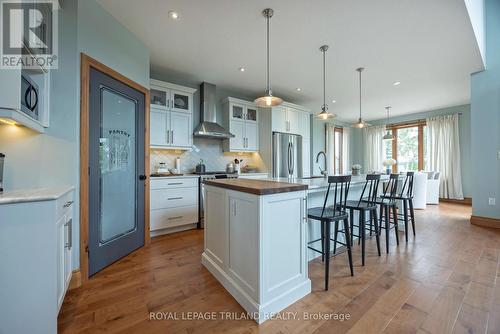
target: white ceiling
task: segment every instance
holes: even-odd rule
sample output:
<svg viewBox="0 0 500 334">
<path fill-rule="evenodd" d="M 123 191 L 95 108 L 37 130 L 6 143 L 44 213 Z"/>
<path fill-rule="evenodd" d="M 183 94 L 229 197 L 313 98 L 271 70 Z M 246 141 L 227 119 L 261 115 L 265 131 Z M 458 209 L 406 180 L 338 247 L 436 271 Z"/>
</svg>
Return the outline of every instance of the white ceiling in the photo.
<svg viewBox="0 0 500 334">
<path fill-rule="evenodd" d="M 366 67 L 363 77 L 364 94 L 363 103 L 363 117 L 369 120 L 385 117 L 385 105 L 393 105 L 392 114 L 397 115 L 468 103 L 470 99 L 470 74 L 483 68 L 481 58 L 463 0 L 292 0 L 141 0 L 97 0 L 117 19 L 142 40 L 151 51 L 151 64 L 153 71 L 185 77 L 186 81 L 197 82 L 207 81 L 232 91 L 238 91 L 247 96 L 260 96 L 265 88 L 265 20 L 261 14 L 262 8 L 271 7 L 276 11 L 271 21 L 271 81 L 274 94 L 292 102 L 307 106 L 316 112 L 322 104 L 322 55 L 318 48 L 323 44 L 331 45 L 327 55 L 327 103 L 340 120 L 355 121 L 359 113 L 357 67 Z M 167 18 L 170 10 L 178 11 L 182 17 L 177 21 Z M 245 73 L 238 72 L 241 66 L 248 68 Z M 402 81 L 400 86 L 392 86 L 394 81 Z M 299 94 L 296 90 L 297 86 L 303 89 Z M 338 102 L 332 105 L 332 98 Z"/>
</svg>

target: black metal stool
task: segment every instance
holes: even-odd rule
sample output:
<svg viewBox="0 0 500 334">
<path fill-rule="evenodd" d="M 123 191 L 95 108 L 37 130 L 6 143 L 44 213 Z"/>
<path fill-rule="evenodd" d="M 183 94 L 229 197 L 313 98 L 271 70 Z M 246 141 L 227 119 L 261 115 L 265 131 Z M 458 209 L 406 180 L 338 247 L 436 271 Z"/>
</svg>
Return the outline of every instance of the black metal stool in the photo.
<svg viewBox="0 0 500 334">
<path fill-rule="evenodd" d="M 403 205 L 403 213 L 397 213 L 398 221 L 403 221 L 405 226 L 405 239 L 408 243 L 408 221 L 411 220 L 413 235 L 414 236 L 416 235 L 415 230 L 415 220 L 413 204 L 413 192 L 414 172 L 407 172 L 404 183 L 399 194 L 398 194 L 392 198 L 397 201 L 401 201 Z M 410 212 L 410 216 L 408 216 L 408 211 Z"/>
<path fill-rule="evenodd" d="M 383 186 L 383 194 L 379 197 L 376 198 L 374 202 L 380 206 L 379 230 L 385 229 L 386 241 L 386 252 L 389 253 L 389 234 L 391 226 L 390 216 L 391 210 L 393 214 L 394 227 L 397 245 L 399 245 L 398 224 L 397 207 L 397 203 L 395 199 L 397 195 L 397 190 L 399 178 L 399 174 L 391 174 L 388 181 L 386 186 Z M 385 227 L 382 223 L 385 215 Z M 368 199 L 364 199 L 363 201 L 368 202 Z"/>
<path fill-rule="evenodd" d="M 308 249 L 321 253 L 325 263 L 325 290 L 328 290 L 329 276 L 330 242 L 331 226 L 332 221 L 335 225 L 335 241 L 337 238 L 339 221 L 343 221 L 347 251 L 351 274 L 353 277 L 353 268 L 349 229 L 348 215 L 346 211 L 346 202 L 349 190 L 351 179 L 350 175 L 344 176 L 329 176 L 328 181 L 329 185 L 325 197 L 323 206 L 308 209 L 308 219 L 317 220 L 321 222 L 322 250 L 320 251 L 308 245 Z M 328 206 L 328 200 L 332 183 L 334 186 L 332 190 L 334 193 L 333 206 Z M 309 245 L 319 240 L 312 240 Z"/>
<path fill-rule="evenodd" d="M 367 212 L 370 216 L 369 222 L 370 226 L 369 229 L 370 233 L 375 232 L 378 255 L 381 256 L 380 248 L 379 233 L 377 211 L 377 205 L 376 203 L 380 178 L 380 174 L 368 174 L 366 177 L 366 181 L 359 200 L 348 200 L 346 203 L 346 207 L 349 211 L 350 216 L 351 238 L 351 245 L 352 243 L 353 236 L 357 236 L 361 243 L 361 247 L 362 265 L 365 266 L 365 251 L 366 229 L 366 216 Z M 359 211 L 359 225 L 354 225 L 354 211 Z M 354 226 L 358 227 L 358 231 L 359 235 L 354 235 Z M 363 197 L 368 187 L 368 198 Z"/>
</svg>

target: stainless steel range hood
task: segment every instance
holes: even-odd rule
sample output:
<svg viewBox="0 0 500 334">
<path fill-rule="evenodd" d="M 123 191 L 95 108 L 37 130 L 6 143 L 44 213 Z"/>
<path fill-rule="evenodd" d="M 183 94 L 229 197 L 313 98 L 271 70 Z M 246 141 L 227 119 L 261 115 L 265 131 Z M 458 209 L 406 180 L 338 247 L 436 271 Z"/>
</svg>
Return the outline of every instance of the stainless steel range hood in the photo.
<svg viewBox="0 0 500 334">
<path fill-rule="evenodd" d="M 231 138 L 236 137 L 217 123 L 216 106 L 216 85 L 204 82 L 200 86 L 200 123 L 193 132 L 194 137 L 216 138 L 221 139 Z"/>
</svg>

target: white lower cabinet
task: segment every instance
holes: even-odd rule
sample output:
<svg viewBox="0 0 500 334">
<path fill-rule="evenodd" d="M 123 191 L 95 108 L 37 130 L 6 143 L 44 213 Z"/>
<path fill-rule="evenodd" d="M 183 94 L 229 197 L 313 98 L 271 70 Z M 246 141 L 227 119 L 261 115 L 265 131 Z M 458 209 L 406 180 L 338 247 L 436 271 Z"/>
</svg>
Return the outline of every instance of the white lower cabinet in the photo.
<svg viewBox="0 0 500 334">
<path fill-rule="evenodd" d="M 264 179 L 268 178 L 268 173 L 243 173 L 239 175 L 238 178 L 247 179 Z"/>
<path fill-rule="evenodd" d="M 65 189 L 48 190 L 47 198 L 42 199 L 42 194 L 35 201 L 28 194 L 27 199 L 19 200 L 20 196 L 15 194 L 16 201 L 4 203 L 0 202 L 0 262 L 1 266 L 0 283 L 0 333 L 57 333 L 57 317 L 71 279 L 72 269 L 72 227 L 74 192 L 72 187 Z M 3 197 L 8 196 L 8 192 L 4 192 Z"/>
<path fill-rule="evenodd" d="M 150 182 L 150 231 L 155 232 L 155 235 L 169 233 L 169 229 L 192 225 L 198 223 L 198 205 L 199 201 L 198 182 L 198 176 L 177 178 L 174 177 L 152 178 Z"/>
</svg>

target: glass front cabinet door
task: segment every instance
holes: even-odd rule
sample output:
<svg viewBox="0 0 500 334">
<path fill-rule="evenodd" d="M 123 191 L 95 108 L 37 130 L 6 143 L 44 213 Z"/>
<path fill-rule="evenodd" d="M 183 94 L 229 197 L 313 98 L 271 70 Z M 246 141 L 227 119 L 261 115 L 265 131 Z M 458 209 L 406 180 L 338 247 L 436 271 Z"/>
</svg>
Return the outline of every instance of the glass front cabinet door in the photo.
<svg viewBox="0 0 500 334">
<path fill-rule="evenodd" d="M 186 112 L 192 110 L 192 94 L 185 93 L 185 92 L 175 90 L 171 90 L 171 109 L 174 111 L 182 111 Z"/>
<path fill-rule="evenodd" d="M 240 105 L 236 105 L 234 103 L 231 107 L 231 116 L 233 119 L 242 120 L 244 119 L 244 107 Z"/>
<path fill-rule="evenodd" d="M 251 121 L 256 122 L 257 120 L 257 110 L 258 109 L 254 108 L 247 107 L 246 109 L 246 113 L 245 118 L 247 121 Z"/>
</svg>

